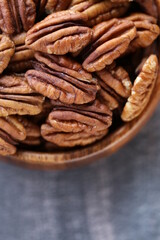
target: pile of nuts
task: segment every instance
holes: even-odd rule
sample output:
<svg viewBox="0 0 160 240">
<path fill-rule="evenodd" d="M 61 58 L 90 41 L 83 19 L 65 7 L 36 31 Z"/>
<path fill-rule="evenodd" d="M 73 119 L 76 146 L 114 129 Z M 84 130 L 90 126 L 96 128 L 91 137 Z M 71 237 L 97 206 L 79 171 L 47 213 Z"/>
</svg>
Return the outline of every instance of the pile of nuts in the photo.
<svg viewBox="0 0 160 240">
<path fill-rule="evenodd" d="M 18 149 L 54 149 L 65 147 L 84 146 L 99 140 L 125 122 L 129 122 L 136 118 L 144 111 L 150 100 L 158 75 L 158 38 L 160 31 L 158 24 L 158 12 L 160 0 L 86 0 L 17 0 L 13 1 L 1 0 L 0 5 L 0 93 L 0 155 L 14 155 Z"/>
</svg>

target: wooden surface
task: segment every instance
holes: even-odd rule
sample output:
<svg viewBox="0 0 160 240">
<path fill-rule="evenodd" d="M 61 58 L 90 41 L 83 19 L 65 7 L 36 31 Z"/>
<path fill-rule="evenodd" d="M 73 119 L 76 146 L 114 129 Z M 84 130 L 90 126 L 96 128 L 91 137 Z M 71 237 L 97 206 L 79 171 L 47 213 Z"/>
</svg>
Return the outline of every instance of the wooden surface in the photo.
<svg viewBox="0 0 160 240">
<path fill-rule="evenodd" d="M 151 116 L 155 109 L 159 101 L 160 95 L 160 73 L 155 87 L 149 104 L 145 110 L 140 117 L 129 123 L 125 124 L 114 132 L 106 137 L 100 141 L 94 144 L 78 150 L 72 150 L 65 152 L 52 153 L 48 153 L 25 151 L 18 151 L 14 157 L 6 158 L 3 160 L 13 163 L 26 167 L 38 169 L 66 169 L 72 167 L 77 167 L 86 164 L 90 163 L 103 157 L 105 157 L 113 153 L 123 146 L 126 143 L 134 137 L 144 125 Z"/>
</svg>

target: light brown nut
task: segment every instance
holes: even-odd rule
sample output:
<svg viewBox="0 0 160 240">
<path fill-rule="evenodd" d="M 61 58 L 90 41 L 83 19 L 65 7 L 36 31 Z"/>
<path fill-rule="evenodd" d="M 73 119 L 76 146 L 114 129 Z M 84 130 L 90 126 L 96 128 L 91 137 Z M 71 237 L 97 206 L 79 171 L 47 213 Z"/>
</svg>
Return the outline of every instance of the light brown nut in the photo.
<svg viewBox="0 0 160 240">
<path fill-rule="evenodd" d="M 32 120 L 26 117 L 18 116 L 18 119 L 21 124 L 22 124 L 25 129 L 26 133 L 26 138 L 22 141 L 20 142 L 24 145 L 31 145 L 29 146 L 39 145 L 41 143 L 41 139 L 40 128 L 38 125 L 31 121 Z"/>
<path fill-rule="evenodd" d="M 113 19 L 108 21 L 100 23 L 93 28 L 94 33 L 93 36 L 93 40 L 90 46 L 89 45 L 87 50 L 86 48 L 83 52 L 85 59 L 82 66 L 88 71 L 90 72 L 99 71 L 103 69 L 108 65 L 112 64 L 114 60 L 121 56 L 123 54 L 124 54 L 128 47 L 131 41 L 135 38 L 136 34 L 136 29 L 133 23 L 133 22 L 125 20 Z"/>
<path fill-rule="evenodd" d="M 72 147 L 77 145 L 81 145 L 83 146 L 91 143 L 101 138 L 107 134 L 108 129 L 112 122 L 112 116 L 111 112 L 107 106 L 103 104 L 96 100 L 93 104 L 89 105 L 76 106 L 70 106 L 69 108 L 66 106 L 55 106 L 52 112 L 50 113 L 46 124 L 43 124 L 41 128 L 41 133 L 44 139 L 57 145 L 63 147 Z"/>
<path fill-rule="evenodd" d="M 83 13 L 87 15 L 88 17 L 86 24 L 89 26 L 94 26 L 99 23 L 103 21 L 105 21 L 115 17 L 119 17 L 123 15 L 127 10 L 129 6 L 129 4 L 127 3 L 113 3 L 110 1 L 105 1 L 107 0 L 102 1 L 96 0 L 87 0 L 89 1 L 84 1 L 71 7 L 70 9 L 74 11 L 78 11 Z"/>
<path fill-rule="evenodd" d="M 94 100 L 96 97 L 97 90 L 99 90 L 99 87 L 97 83 L 97 79 L 92 77 L 92 75 L 84 70 L 80 64 L 74 60 L 64 56 L 55 56 L 38 53 L 34 57 L 41 62 L 38 62 L 33 63 L 35 70 L 30 70 L 26 72 L 26 77 L 31 88 L 37 92 L 49 98 L 54 100 L 58 100 L 63 103 L 70 104 L 82 104 L 87 103 Z"/>
<path fill-rule="evenodd" d="M 16 0 L 12 1 L 2 0 L 0 2 L 0 27 L 1 29 L 4 33 L 9 34 L 19 33 L 24 30 L 27 31 L 32 27 L 35 21 L 36 13 L 36 8 L 35 4 L 33 0 Z"/>
<path fill-rule="evenodd" d="M 15 45 L 15 52 L 8 66 L 8 68 L 7 70 L 14 72 L 21 73 L 25 71 L 30 68 L 32 68 L 32 65 L 31 60 L 33 60 L 34 56 L 34 52 L 30 49 L 27 48 L 25 44 L 26 33 L 24 32 L 19 34 L 18 34 L 13 37 L 12 39 Z"/>
<path fill-rule="evenodd" d="M 155 24 L 157 20 L 153 17 L 142 13 L 135 13 L 124 19 L 130 20 L 128 21 L 133 21 L 136 27 L 137 32 L 137 36 L 136 37 L 130 44 L 127 52 L 132 52 L 136 50 L 138 48 L 145 48 L 152 44 L 158 36 L 160 32 L 159 26 Z"/>
<path fill-rule="evenodd" d="M 26 137 L 26 131 L 22 124 L 21 124 L 15 116 L 10 116 L 3 118 L 4 117 L 0 117 L 0 155 L 5 155 L 3 156 L 15 154 L 14 153 L 16 152 L 16 145 L 17 145 L 19 141 L 23 141 Z"/>
<path fill-rule="evenodd" d="M 13 55 L 15 51 L 15 47 L 13 42 L 8 36 L 2 35 L 0 33 L 0 75 L 8 65 L 10 61 L 10 60 Z"/>
<path fill-rule="evenodd" d="M 120 107 L 123 102 L 124 104 L 125 99 L 126 99 L 130 96 L 132 85 L 128 74 L 124 69 L 123 67 L 115 67 L 111 69 L 105 69 L 95 73 L 98 75 L 99 79 L 99 83 L 101 87 L 100 93 L 99 94 L 102 99 L 102 102 L 104 102 L 108 105 L 111 110 L 113 110 Z"/>
<path fill-rule="evenodd" d="M 149 101 L 158 76 L 158 60 L 156 56 L 157 55 L 151 55 L 146 61 L 143 66 L 141 71 L 135 81 L 131 92 L 131 96 L 129 97 L 127 102 L 124 108 L 121 116 L 122 120 L 127 122 L 132 120 L 139 116 L 145 108 L 147 105 Z"/>
<path fill-rule="evenodd" d="M 30 115 L 34 115 L 39 114 L 42 110 L 42 104 L 45 98 L 35 93 L 30 87 L 27 82 L 26 78 L 22 75 L 15 75 L 11 74 L 13 75 L 5 75 L 0 77 L 0 116 L 4 117 L 10 115 L 18 114 L 19 115 L 26 115 L 26 114 Z"/>
<path fill-rule="evenodd" d="M 46 5 L 45 8 L 46 12 L 49 14 L 53 13 L 54 12 L 65 10 L 67 9 L 71 2 L 71 0 L 64 0 L 66 1 L 62 0 L 48 0 Z"/>
<path fill-rule="evenodd" d="M 26 39 L 26 45 L 30 48 L 34 50 L 39 51 L 50 54 L 63 55 L 69 52 L 73 53 L 79 51 L 91 41 L 92 35 L 92 30 L 89 28 L 83 25 L 83 23 L 86 18 L 85 14 L 84 14 L 67 10 L 66 11 L 62 11 L 51 14 L 42 21 L 38 23 L 32 28 L 28 31 Z"/>
</svg>

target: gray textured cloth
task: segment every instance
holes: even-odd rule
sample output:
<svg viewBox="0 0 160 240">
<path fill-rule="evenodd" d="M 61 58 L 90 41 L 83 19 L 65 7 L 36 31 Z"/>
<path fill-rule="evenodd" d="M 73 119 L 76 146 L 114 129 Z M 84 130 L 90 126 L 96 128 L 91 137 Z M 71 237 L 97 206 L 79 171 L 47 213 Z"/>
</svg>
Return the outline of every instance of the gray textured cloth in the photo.
<svg viewBox="0 0 160 240">
<path fill-rule="evenodd" d="M 109 240 L 160 240 L 160 134 L 160 107 L 149 123 L 135 139 L 117 153 L 107 159 L 101 160 L 91 165 L 78 169 L 59 172 L 54 172 L 32 171 L 23 169 L 0 162 L 0 239 L 5 240 Z"/>
</svg>

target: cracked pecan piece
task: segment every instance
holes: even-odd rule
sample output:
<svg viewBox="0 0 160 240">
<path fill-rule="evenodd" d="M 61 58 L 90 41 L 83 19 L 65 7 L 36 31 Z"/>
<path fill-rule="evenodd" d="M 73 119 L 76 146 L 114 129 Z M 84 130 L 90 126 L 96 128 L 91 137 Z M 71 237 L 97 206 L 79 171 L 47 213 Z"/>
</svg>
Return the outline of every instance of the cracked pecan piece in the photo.
<svg viewBox="0 0 160 240">
<path fill-rule="evenodd" d="M 123 15 L 127 10 L 129 5 L 128 3 L 112 3 L 112 2 L 108 0 L 109 1 L 103 0 L 105 1 L 93 0 L 87 0 L 89 1 L 84 1 L 71 7 L 70 9 L 74 11 L 78 11 L 86 14 L 88 17 L 86 24 L 91 27 L 103 21 L 105 21 L 115 17 L 119 17 Z"/>
<path fill-rule="evenodd" d="M 30 48 L 34 50 L 39 51 L 50 54 L 63 55 L 69 52 L 73 53 L 78 51 L 85 47 L 91 40 L 92 36 L 92 30 L 89 28 L 83 25 L 83 23 L 86 19 L 86 15 L 78 12 L 75 12 L 68 10 L 62 11 L 51 14 L 42 21 L 38 23 L 32 28 L 28 31 L 26 39 L 26 45 Z"/>
<path fill-rule="evenodd" d="M 20 116 L 18 116 L 18 119 L 21 124 L 22 124 L 25 129 L 26 133 L 26 138 L 22 141 L 21 142 L 24 146 L 24 144 L 27 145 L 33 146 L 38 145 L 41 143 L 41 139 L 40 128 L 38 125 L 33 122 L 28 118 Z"/>
<path fill-rule="evenodd" d="M 39 114 L 42 110 L 42 104 L 44 100 L 44 98 L 33 91 L 28 84 L 27 80 L 26 79 L 23 75 L 15 75 L 11 74 L 13 75 L 5 75 L 0 77 L 0 116 L 5 116 L 17 114 L 20 115 L 34 115 Z"/>
<path fill-rule="evenodd" d="M 6 156 L 9 155 L 13 155 L 16 151 L 16 145 L 17 145 L 19 141 L 23 141 L 26 137 L 26 131 L 22 124 L 21 124 L 15 116 L 10 116 L 6 117 L 0 117 L 0 155 Z"/>
<path fill-rule="evenodd" d="M 116 67 L 109 69 L 105 69 L 95 73 L 98 75 L 99 79 L 99 83 L 101 87 L 101 89 L 99 93 L 100 97 L 102 100 L 104 102 L 109 106 L 110 110 L 113 110 L 120 107 L 124 102 L 129 97 L 131 92 L 132 84 L 129 77 L 128 73 L 126 72 L 124 68 L 119 66 L 120 67 Z"/>
<path fill-rule="evenodd" d="M 40 62 L 34 62 L 33 65 L 36 70 L 30 70 L 26 72 L 26 77 L 31 88 L 43 95 L 49 98 L 54 100 L 58 100 L 63 103 L 70 104 L 83 104 L 95 100 L 97 91 L 99 87 L 97 83 L 97 79 L 95 78 L 89 73 L 84 70 L 80 64 L 70 58 L 63 56 L 48 55 L 41 53 L 35 53 L 35 58 Z"/>
<path fill-rule="evenodd" d="M 99 71 L 103 69 L 108 65 L 112 64 L 114 60 L 121 56 L 127 50 L 130 43 L 135 37 L 136 35 L 136 29 L 133 22 L 131 21 L 125 20 L 113 19 L 108 21 L 100 23 L 93 28 L 93 40 L 91 44 L 91 46 L 90 44 L 86 50 L 85 48 L 82 54 L 83 54 L 85 59 L 82 65 L 86 70 L 90 72 Z"/>
<path fill-rule="evenodd" d="M 28 31 L 34 24 L 36 15 L 36 8 L 35 4 L 33 0 L 16 0 L 12 1 L 2 0 L 0 2 L 0 27 L 3 32 L 7 34 L 13 34 L 22 32 L 24 29 L 24 31 Z"/>
<path fill-rule="evenodd" d="M 49 115 L 46 124 L 41 125 L 41 133 L 44 139 L 57 145 L 63 147 L 73 147 L 77 145 L 83 146 L 92 143 L 97 140 L 100 139 L 106 135 L 108 131 L 108 129 L 112 122 L 112 114 L 108 107 L 97 100 L 95 102 L 89 105 L 76 106 L 70 106 L 69 108 L 65 105 L 60 105 L 55 106 L 53 110 Z M 53 104 L 57 104 L 54 101 Z"/>
<path fill-rule="evenodd" d="M 155 85 L 157 79 L 158 73 L 158 60 L 156 56 L 157 55 L 151 55 L 146 61 L 144 64 L 140 73 L 134 82 L 133 89 L 132 87 L 131 95 L 128 99 L 127 103 L 126 103 L 121 116 L 122 120 L 127 122 L 132 120 L 139 116 L 145 108 L 147 105 L 149 101 Z"/>
<path fill-rule="evenodd" d="M 10 61 L 10 60 L 13 55 L 15 51 L 15 47 L 13 42 L 8 36 L 2 35 L 0 33 L 0 75 L 8 65 Z"/>
<path fill-rule="evenodd" d="M 15 45 L 15 52 L 8 66 L 8 70 L 14 72 L 23 72 L 28 69 L 32 67 L 32 65 L 31 61 L 34 57 L 34 52 L 30 49 L 27 48 L 25 44 L 26 33 L 24 32 L 19 34 L 18 34 L 12 38 L 13 41 Z"/>
<path fill-rule="evenodd" d="M 53 13 L 54 12 L 65 10 L 68 8 L 71 2 L 71 0 L 64 0 L 66 1 L 62 0 L 48 0 L 46 5 L 45 8 L 46 12 L 49 14 Z"/>
<path fill-rule="evenodd" d="M 135 13 L 126 18 L 124 19 L 126 19 L 133 22 L 135 24 L 137 32 L 137 36 L 136 37 L 130 44 L 127 52 L 132 52 L 136 50 L 138 48 L 145 48 L 152 44 L 158 36 L 160 32 L 159 26 L 157 24 L 156 26 L 157 19 L 151 16 L 141 13 Z"/>
</svg>

